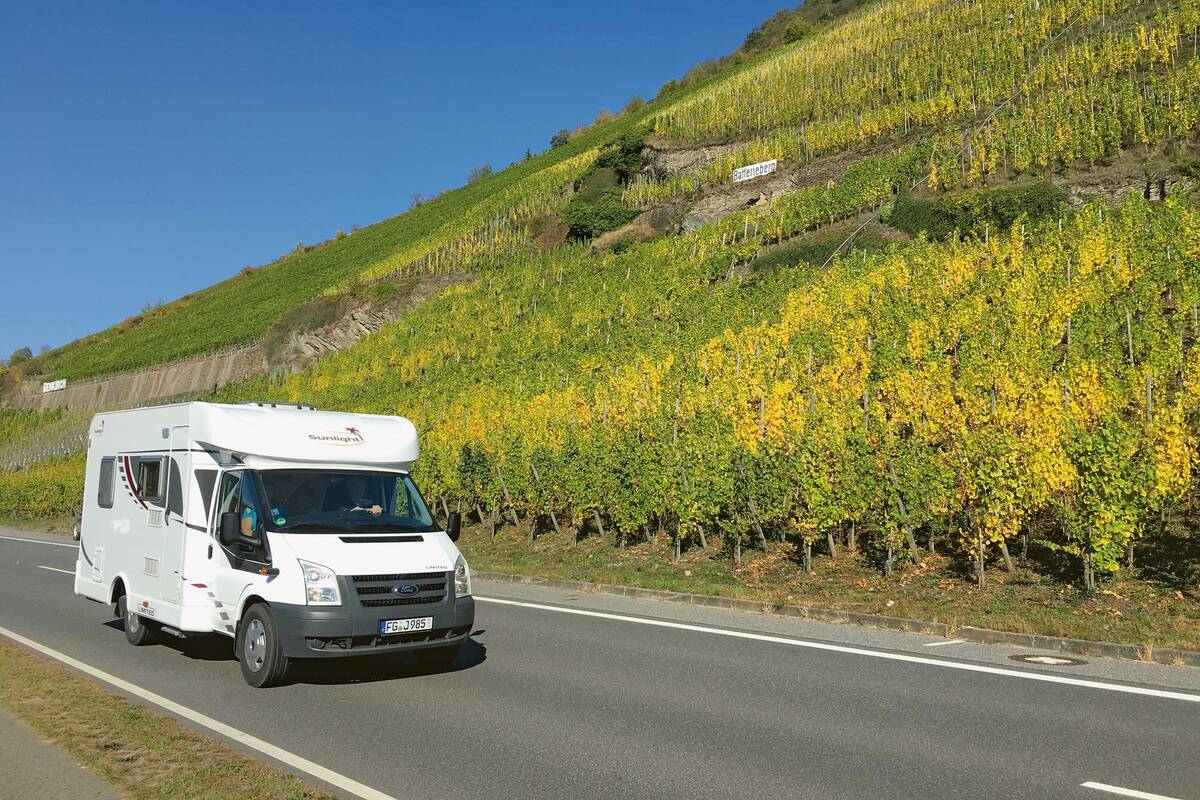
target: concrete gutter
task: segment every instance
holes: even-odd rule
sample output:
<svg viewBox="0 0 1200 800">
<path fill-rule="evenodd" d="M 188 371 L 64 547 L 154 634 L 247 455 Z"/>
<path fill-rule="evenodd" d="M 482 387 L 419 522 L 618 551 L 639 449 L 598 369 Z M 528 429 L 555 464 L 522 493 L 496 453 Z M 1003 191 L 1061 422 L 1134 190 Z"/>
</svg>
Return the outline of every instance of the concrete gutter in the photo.
<svg viewBox="0 0 1200 800">
<path fill-rule="evenodd" d="M 1162 649 L 1137 645 L 1008 632 L 970 626 L 956 627 L 948 624 L 881 615 L 671 591 L 629 586 L 476 571 L 473 576 L 483 580 L 613 595 L 808 619 L 824 622 L 855 624 L 906 632 L 920 633 L 981 643 L 1009 645 L 1081 655 L 1148 661 L 1171 665 L 1200 666 L 1200 651 Z"/>
</svg>

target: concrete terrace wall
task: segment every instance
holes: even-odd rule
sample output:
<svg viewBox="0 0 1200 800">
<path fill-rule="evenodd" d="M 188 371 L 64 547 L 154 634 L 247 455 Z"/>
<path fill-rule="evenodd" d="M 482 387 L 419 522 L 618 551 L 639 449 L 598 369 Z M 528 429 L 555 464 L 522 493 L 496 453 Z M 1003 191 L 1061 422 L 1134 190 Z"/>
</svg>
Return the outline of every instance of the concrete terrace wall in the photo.
<svg viewBox="0 0 1200 800">
<path fill-rule="evenodd" d="M 345 310 L 337 320 L 314 330 L 295 331 L 269 349 L 263 341 L 155 367 L 71 383 L 62 391 L 42 393 L 42 381 L 55 379 L 53 375 L 24 380 L 12 393 L 0 398 L 0 405 L 26 409 L 45 410 L 66 406 L 76 410 L 110 410 L 150 404 L 162 400 L 175 400 L 213 390 L 226 384 L 269 371 L 275 374 L 295 373 L 320 358 L 352 346 L 361 339 L 374 333 L 406 311 L 437 295 L 447 287 L 470 279 L 469 274 L 447 273 L 400 281 L 400 289 L 388 300 L 379 304 Z"/>
<path fill-rule="evenodd" d="M 254 345 L 176 362 L 158 367 L 70 384 L 63 390 L 42 394 L 40 381 L 26 380 L 11 401 L 15 407 L 39 410 L 47 410 L 63 406 L 79 409 L 105 410 L 139 405 L 156 399 L 210 390 L 231 382 L 264 372 L 268 366 L 261 345 Z"/>
</svg>

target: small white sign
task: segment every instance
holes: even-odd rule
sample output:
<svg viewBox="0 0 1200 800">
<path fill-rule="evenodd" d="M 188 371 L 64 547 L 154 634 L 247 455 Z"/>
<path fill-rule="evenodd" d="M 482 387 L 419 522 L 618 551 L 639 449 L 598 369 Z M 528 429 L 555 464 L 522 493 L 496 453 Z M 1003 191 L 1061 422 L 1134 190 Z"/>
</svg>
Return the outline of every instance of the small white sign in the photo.
<svg viewBox="0 0 1200 800">
<path fill-rule="evenodd" d="M 771 160 L 741 167 L 734 169 L 732 173 L 732 180 L 734 183 L 748 180 L 772 173 L 777 170 L 777 159 L 771 159 Z"/>
<path fill-rule="evenodd" d="M 42 388 L 43 393 L 48 393 L 62 390 L 66 388 L 67 384 L 67 379 L 60 379 L 55 381 L 45 382 L 43 383 Z"/>
</svg>

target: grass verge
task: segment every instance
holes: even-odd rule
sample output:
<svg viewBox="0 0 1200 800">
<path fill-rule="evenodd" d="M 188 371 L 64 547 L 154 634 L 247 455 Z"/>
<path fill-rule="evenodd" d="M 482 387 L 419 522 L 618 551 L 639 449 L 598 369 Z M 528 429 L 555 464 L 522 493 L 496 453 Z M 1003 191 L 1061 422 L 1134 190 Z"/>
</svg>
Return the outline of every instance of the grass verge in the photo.
<svg viewBox="0 0 1200 800">
<path fill-rule="evenodd" d="M 568 537 L 548 533 L 530 542 L 526 534 L 504 527 L 493 538 L 483 526 L 469 526 L 458 544 L 475 570 L 624 585 L 900 617 L 959 626 L 968 625 L 1013 632 L 1133 644 L 1145 647 L 1200 650 L 1200 597 L 1136 577 L 1112 580 L 1091 595 L 1019 565 L 1012 574 L 1000 569 L 988 569 L 983 590 L 976 587 L 946 555 L 926 555 L 920 565 L 906 566 L 888 580 L 860 554 L 838 547 L 838 556 L 814 556 L 814 577 L 806 578 L 790 545 L 770 543 L 767 551 L 745 550 L 741 567 L 711 549 L 692 549 L 672 564 L 668 537 L 616 549 L 608 538 L 586 537 L 573 547 Z"/>
<path fill-rule="evenodd" d="M 71 534 L 74 524 L 74 518 L 69 516 L 49 517 L 23 517 L 0 514 L 0 528 L 6 528 L 62 534 Z"/>
<path fill-rule="evenodd" d="M 40 736 L 65 750 L 77 761 L 114 787 L 123 798 L 195 798 L 199 800 L 223 800 L 230 797 L 275 800 L 333 800 L 330 796 L 275 768 L 249 757 L 203 735 L 184 728 L 172 718 L 119 697 L 57 665 L 41 659 L 8 642 L 0 641 L 0 706 L 33 728 Z"/>
</svg>

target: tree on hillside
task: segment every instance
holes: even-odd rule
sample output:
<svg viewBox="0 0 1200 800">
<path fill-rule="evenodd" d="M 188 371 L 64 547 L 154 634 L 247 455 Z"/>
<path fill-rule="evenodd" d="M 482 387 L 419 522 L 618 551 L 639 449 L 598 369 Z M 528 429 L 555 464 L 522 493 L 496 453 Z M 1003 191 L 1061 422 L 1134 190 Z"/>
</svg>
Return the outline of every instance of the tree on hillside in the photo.
<svg viewBox="0 0 1200 800">
<path fill-rule="evenodd" d="M 550 145 L 552 149 L 565 145 L 570 141 L 570 131 L 564 127 L 550 138 Z"/>
<path fill-rule="evenodd" d="M 10 356 L 7 363 L 10 368 L 23 362 L 31 360 L 33 356 L 31 349 L 27 346 L 16 349 Z"/>
<path fill-rule="evenodd" d="M 468 184 L 473 183 L 489 176 L 494 172 L 490 164 L 486 163 L 480 166 L 471 168 L 468 174 Z"/>
</svg>

